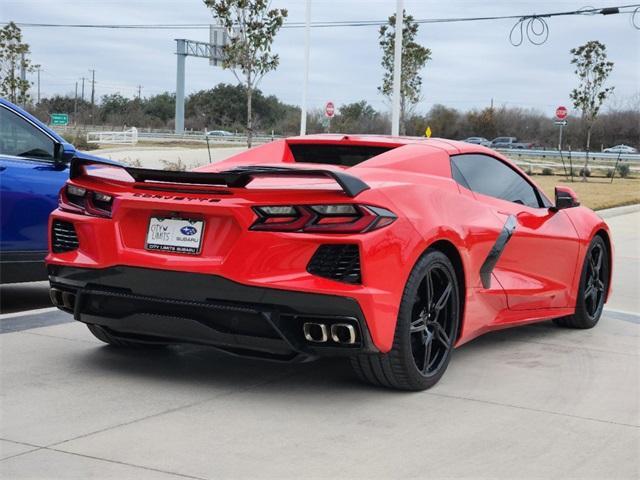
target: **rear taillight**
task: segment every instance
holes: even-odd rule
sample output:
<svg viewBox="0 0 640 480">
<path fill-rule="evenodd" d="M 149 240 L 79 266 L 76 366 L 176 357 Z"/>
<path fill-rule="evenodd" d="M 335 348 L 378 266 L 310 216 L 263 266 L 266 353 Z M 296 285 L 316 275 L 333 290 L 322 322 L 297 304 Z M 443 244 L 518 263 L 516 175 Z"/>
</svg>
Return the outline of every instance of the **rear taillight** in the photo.
<svg viewBox="0 0 640 480">
<path fill-rule="evenodd" d="M 252 230 L 287 232 L 325 233 L 362 233 L 378 229 L 390 224 L 397 218 L 394 213 L 384 208 L 355 204 L 332 204 L 328 205 L 292 205 L 262 206 L 252 208 L 258 217 L 251 227 Z"/>
<path fill-rule="evenodd" d="M 113 204 L 113 196 L 105 193 L 93 191 L 71 184 L 67 184 L 61 190 L 59 196 L 59 207 L 63 210 L 75 213 L 85 214 L 110 218 Z"/>
</svg>

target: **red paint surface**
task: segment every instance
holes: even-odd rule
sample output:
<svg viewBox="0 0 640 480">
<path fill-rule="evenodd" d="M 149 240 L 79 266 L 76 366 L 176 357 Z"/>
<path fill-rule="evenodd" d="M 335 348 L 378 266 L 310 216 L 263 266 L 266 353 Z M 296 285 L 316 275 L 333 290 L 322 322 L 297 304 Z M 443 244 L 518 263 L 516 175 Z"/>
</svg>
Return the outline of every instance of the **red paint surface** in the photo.
<svg viewBox="0 0 640 480">
<path fill-rule="evenodd" d="M 592 211 L 582 206 L 553 212 L 546 208 L 533 208 L 473 193 L 458 185 L 451 177 L 449 155 L 459 153 L 487 153 L 510 163 L 507 159 L 484 147 L 447 140 L 371 136 L 319 135 L 281 140 L 257 147 L 219 163 L 201 167 L 198 171 L 219 171 L 242 165 L 293 163 L 288 143 L 324 143 L 382 145 L 395 148 L 357 166 L 345 169 L 372 187 L 353 198 L 348 198 L 331 179 L 259 178 L 242 189 L 189 187 L 190 193 L 138 190 L 125 172 L 117 168 L 97 168 L 72 183 L 113 195 L 115 199 L 111 220 L 55 210 L 50 218 L 74 222 L 81 243 L 78 250 L 59 254 L 49 253 L 47 263 L 95 269 L 121 265 L 215 274 L 246 285 L 347 296 L 359 301 L 375 345 L 383 351 L 391 349 L 401 295 L 412 267 L 425 250 L 437 242 L 447 242 L 456 249 L 462 261 L 465 288 L 462 327 L 458 345 L 486 331 L 563 316 L 574 312 L 580 272 L 587 246 L 594 235 L 600 231 L 608 235 L 607 225 Z M 287 233 L 248 230 L 257 218 L 251 207 L 259 205 L 321 204 L 325 203 L 358 203 L 391 209 L 399 218 L 390 225 L 372 232 L 357 234 Z M 201 254 L 196 256 L 146 251 L 144 245 L 149 216 L 176 213 L 206 221 Z M 351 285 L 311 275 L 305 268 L 320 243 L 354 243 L 360 246 L 363 285 Z M 495 268 L 491 288 L 484 288 L 480 281 L 479 270 L 509 214 L 517 218 L 517 228 Z M 322 168 L 340 170 L 340 166 L 297 164 L 298 168 Z"/>
</svg>

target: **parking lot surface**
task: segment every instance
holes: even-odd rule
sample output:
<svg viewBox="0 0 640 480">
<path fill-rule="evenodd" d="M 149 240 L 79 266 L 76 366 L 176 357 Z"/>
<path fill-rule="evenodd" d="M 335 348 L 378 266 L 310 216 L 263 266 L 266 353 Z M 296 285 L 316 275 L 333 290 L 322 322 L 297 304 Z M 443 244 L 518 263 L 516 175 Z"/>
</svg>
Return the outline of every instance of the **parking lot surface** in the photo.
<svg viewBox="0 0 640 480">
<path fill-rule="evenodd" d="M 584 331 L 561 329 L 550 322 L 488 334 L 456 350 L 448 370 L 440 383 L 427 392 L 403 393 L 377 389 L 358 383 L 343 359 L 291 365 L 236 358 L 201 347 L 177 347 L 164 351 L 122 351 L 101 345 L 80 323 L 73 323 L 65 313 L 50 311 L 1 316 L 0 355 L 0 478 L 18 478 L 440 478 L 638 478 L 640 474 L 640 361 L 640 309 L 638 290 L 640 271 L 640 212 L 635 208 L 605 214 L 616 243 L 613 296 L 598 327 Z"/>
</svg>

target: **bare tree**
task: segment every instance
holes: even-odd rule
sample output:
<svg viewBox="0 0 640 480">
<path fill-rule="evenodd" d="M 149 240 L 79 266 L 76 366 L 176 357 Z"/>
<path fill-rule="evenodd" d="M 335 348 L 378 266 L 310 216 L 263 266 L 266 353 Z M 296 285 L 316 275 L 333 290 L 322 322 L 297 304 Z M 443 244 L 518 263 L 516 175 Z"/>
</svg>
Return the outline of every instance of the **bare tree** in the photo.
<svg viewBox="0 0 640 480">
<path fill-rule="evenodd" d="M 271 53 L 271 47 L 276 34 L 281 27 L 288 14 L 287 9 L 269 9 L 269 0 L 204 0 L 205 5 L 210 8 L 229 35 L 230 41 L 223 49 L 224 54 L 223 67 L 232 70 L 237 80 L 247 89 L 247 146 L 251 148 L 253 133 L 252 94 L 265 74 L 276 69 L 279 63 L 279 55 Z"/>
<path fill-rule="evenodd" d="M 572 55 L 571 65 L 575 65 L 575 72 L 578 76 L 579 84 L 570 94 L 574 107 L 582 112 L 582 119 L 586 129 L 586 149 L 587 153 L 583 170 L 583 181 L 586 181 L 587 176 L 592 127 L 605 100 L 613 91 L 615 87 L 605 87 L 604 85 L 613 68 L 613 62 L 607 61 L 606 46 L 598 41 L 590 41 L 583 45 L 569 50 Z"/>
<path fill-rule="evenodd" d="M 400 99 L 400 135 L 406 135 L 406 118 L 420 99 L 420 95 L 422 84 L 422 79 L 419 73 L 431 57 L 431 51 L 415 42 L 418 29 L 418 25 L 412 16 L 403 11 L 404 21 L 403 26 L 402 57 Z M 389 98 L 393 95 L 393 81 L 395 34 L 395 14 L 388 18 L 387 24 L 380 27 L 379 34 L 379 43 L 383 51 L 382 64 L 384 71 L 382 84 L 378 89 L 382 94 Z"/>
</svg>

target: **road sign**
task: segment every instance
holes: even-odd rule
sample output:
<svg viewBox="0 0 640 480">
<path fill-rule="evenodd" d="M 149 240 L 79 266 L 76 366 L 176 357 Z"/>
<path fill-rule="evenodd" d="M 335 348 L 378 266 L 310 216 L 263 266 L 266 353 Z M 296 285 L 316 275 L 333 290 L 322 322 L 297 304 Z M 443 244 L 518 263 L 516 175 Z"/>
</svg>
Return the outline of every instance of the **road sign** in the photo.
<svg viewBox="0 0 640 480">
<path fill-rule="evenodd" d="M 558 120 L 564 120 L 568 115 L 568 109 L 564 106 L 558 106 L 555 112 L 555 115 Z"/>
<path fill-rule="evenodd" d="M 325 109 L 325 113 L 326 117 L 331 118 L 335 115 L 335 107 L 333 102 L 329 101 L 326 104 Z"/>
<path fill-rule="evenodd" d="M 69 121 L 69 119 L 68 114 L 56 113 L 52 114 L 50 114 L 50 124 L 53 125 L 64 126 L 68 125 Z"/>
<path fill-rule="evenodd" d="M 554 121 L 554 124 L 558 126 L 566 126 L 568 124 L 567 120 L 560 120 L 558 121 Z"/>
<path fill-rule="evenodd" d="M 432 132 L 430 126 L 427 126 L 427 127 L 425 131 L 425 135 L 427 138 L 431 138 Z"/>
</svg>

